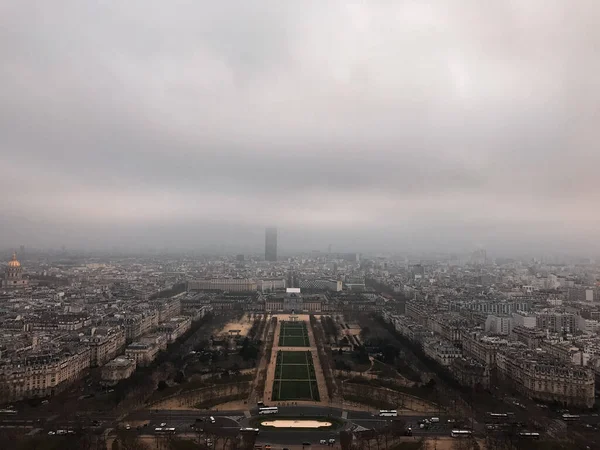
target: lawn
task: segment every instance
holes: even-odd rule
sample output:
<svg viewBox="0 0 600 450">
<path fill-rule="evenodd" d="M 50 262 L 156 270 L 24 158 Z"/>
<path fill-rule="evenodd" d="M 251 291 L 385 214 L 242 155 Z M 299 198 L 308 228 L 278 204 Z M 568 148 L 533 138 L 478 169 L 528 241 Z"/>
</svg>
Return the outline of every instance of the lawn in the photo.
<svg viewBox="0 0 600 450">
<path fill-rule="evenodd" d="M 311 379 L 315 379 L 314 368 L 310 367 L 309 371 L 309 366 L 305 364 L 306 365 L 285 365 L 281 366 L 281 373 L 279 378 L 284 379 L 298 380 Z"/>
<path fill-rule="evenodd" d="M 284 351 L 286 352 L 281 351 L 278 355 L 278 363 L 281 355 L 281 364 L 307 364 L 309 360 L 312 362 L 312 357 L 309 351 Z"/>
<path fill-rule="evenodd" d="M 310 345 L 309 341 L 308 336 L 293 336 L 285 335 L 287 336 L 280 335 L 279 344 L 280 347 L 309 347 Z"/>
<path fill-rule="evenodd" d="M 275 371 L 275 378 L 273 388 L 273 400 L 310 400 L 319 401 L 320 398 L 317 386 L 314 367 L 311 352 L 290 352 L 278 351 L 277 360 Z"/>
<path fill-rule="evenodd" d="M 296 400 L 319 401 L 320 399 L 316 381 L 300 381 L 278 380 L 274 382 L 273 395 L 273 400 L 287 401 L 288 400 Z"/>
<path fill-rule="evenodd" d="M 298 347 L 306 347 L 310 346 L 308 335 L 308 333 L 305 322 L 295 323 L 297 322 L 284 322 L 281 322 L 279 342 L 279 346 Z"/>
</svg>

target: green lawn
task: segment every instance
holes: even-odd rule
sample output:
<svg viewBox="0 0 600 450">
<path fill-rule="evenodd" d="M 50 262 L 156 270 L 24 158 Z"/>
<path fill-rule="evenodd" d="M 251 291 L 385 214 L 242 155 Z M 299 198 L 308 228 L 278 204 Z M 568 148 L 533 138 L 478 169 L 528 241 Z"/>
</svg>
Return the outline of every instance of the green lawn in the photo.
<svg viewBox="0 0 600 450">
<path fill-rule="evenodd" d="M 281 368 L 281 373 L 279 378 L 286 380 L 290 380 L 315 379 L 314 368 L 310 371 L 308 365 L 283 365 Z"/>
<path fill-rule="evenodd" d="M 287 322 L 281 322 L 279 344 L 281 346 L 296 346 L 301 347 L 310 346 L 309 341 L 307 328 L 305 322 Z"/>
<path fill-rule="evenodd" d="M 310 352 L 291 352 L 279 351 L 277 357 L 277 364 L 275 370 L 275 379 L 273 387 L 273 400 L 312 400 L 319 401 L 320 398 L 317 386 L 314 366 Z"/>
<path fill-rule="evenodd" d="M 301 336 L 293 336 L 285 335 L 287 336 L 280 335 L 279 346 L 294 347 L 309 347 L 310 345 L 308 336 L 305 335 Z"/>
<path fill-rule="evenodd" d="M 273 391 L 273 400 L 287 401 L 288 400 L 309 400 L 319 401 L 320 399 L 316 381 L 299 381 L 279 380 L 274 382 Z"/>
<path fill-rule="evenodd" d="M 305 364 L 309 361 L 312 361 L 312 357 L 309 351 L 280 351 L 277 358 L 280 358 L 282 364 Z"/>
</svg>

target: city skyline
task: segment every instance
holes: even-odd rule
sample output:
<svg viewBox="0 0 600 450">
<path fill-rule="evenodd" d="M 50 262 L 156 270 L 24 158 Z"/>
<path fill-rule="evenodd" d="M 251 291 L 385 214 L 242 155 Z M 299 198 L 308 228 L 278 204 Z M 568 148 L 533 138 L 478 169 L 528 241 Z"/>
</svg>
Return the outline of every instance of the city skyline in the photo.
<svg viewBox="0 0 600 450">
<path fill-rule="evenodd" d="M 207 2 L 185 4 L 105 2 L 86 6 L 74 1 L 64 8 L 26 0 L 5 9 L 0 17 L 0 51 L 4 62 L 0 77 L 0 144 L 4 160 L 0 171 L 1 247 L 25 241 L 32 246 L 102 247 L 116 245 L 146 246 L 158 241 L 169 247 L 200 247 L 212 242 L 259 243 L 264 224 L 276 223 L 285 231 L 287 248 L 392 249 L 414 248 L 450 250 L 482 247 L 508 251 L 599 251 L 596 174 L 600 153 L 593 150 L 597 135 L 592 119 L 599 92 L 593 80 L 594 69 L 597 2 L 529 1 L 487 5 L 469 1 L 352 5 L 324 2 L 296 5 L 265 1 L 234 8 Z"/>
</svg>

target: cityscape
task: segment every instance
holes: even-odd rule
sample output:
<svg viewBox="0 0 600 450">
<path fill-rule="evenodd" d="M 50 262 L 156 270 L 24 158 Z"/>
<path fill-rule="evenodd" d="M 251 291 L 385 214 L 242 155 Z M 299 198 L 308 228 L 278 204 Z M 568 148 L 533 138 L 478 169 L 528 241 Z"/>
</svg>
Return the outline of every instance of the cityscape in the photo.
<svg viewBox="0 0 600 450">
<path fill-rule="evenodd" d="M 530 0 L 487 2 L 470 0 L 322 1 L 19 0 L 0 2 L 0 415 L 0 450 L 600 450 L 600 215 L 598 110 L 600 85 L 597 81 L 600 1 Z"/>
<path fill-rule="evenodd" d="M 95 255 L 66 250 L 35 250 L 23 245 L 7 253 L 2 286 L 0 377 L 0 434 L 5 446 L 17 441 L 77 448 L 291 448 L 300 447 L 369 448 L 415 448 L 472 443 L 483 448 L 532 448 L 545 442 L 561 442 L 568 448 L 596 445 L 599 422 L 596 381 L 600 374 L 600 265 L 592 260 L 523 260 L 489 257 L 485 249 L 434 257 L 411 255 L 372 255 L 315 251 L 279 259 L 278 228 L 266 228 L 263 254 L 243 254 L 201 257 L 177 254 L 149 255 Z"/>
</svg>

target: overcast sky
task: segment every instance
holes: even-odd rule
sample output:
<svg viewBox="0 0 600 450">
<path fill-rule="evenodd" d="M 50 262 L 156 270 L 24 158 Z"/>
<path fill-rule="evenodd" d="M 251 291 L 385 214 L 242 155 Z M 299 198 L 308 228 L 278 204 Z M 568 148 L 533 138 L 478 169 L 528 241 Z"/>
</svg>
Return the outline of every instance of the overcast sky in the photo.
<svg viewBox="0 0 600 450">
<path fill-rule="evenodd" d="M 600 224 L 600 152 L 598 141 L 600 3 L 596 0 L 410 1 L 165 1 L 19 0 L 0 3 L 0 245 L 91 247 L 154 244 L 158 247 L 237 245 L 261 249 L 267 224 L 280 227 L 280 248 L 296 249 L 395 250 L 408 249 L 472 250 L 478 247 L 509 250 L 552 248 L 596 251 Z"/>
</svg>

